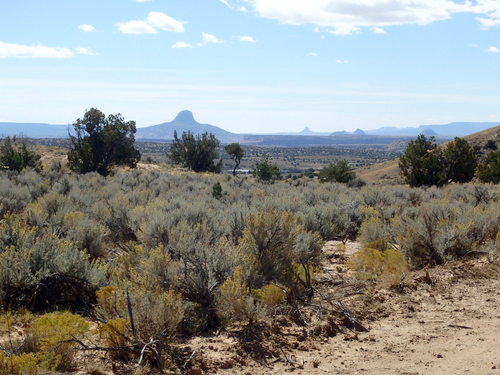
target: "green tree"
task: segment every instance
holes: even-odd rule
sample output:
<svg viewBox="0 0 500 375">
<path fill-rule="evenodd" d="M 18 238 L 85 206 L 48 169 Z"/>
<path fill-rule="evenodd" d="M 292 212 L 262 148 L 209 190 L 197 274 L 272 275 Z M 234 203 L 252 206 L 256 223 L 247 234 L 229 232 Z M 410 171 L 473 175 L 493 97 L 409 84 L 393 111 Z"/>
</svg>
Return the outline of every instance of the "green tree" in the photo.
<svg viewBox="0 0 500 375">
<path fill-rule="evenodd" d="M 40 155 L 38 154 L 28 147 L 27 140 L 23 138 L 19 140 L 15 137 L 6 137 L 0 145 L 0 169 L 7 169 L 9 170 L 20 171 L 25 168 L 30 167 L 40 171 L 41 168 Z"/>
<path fill-rule="evenodd" d="M 261 161 L 256 163 L 255 168 L 254 166 L 253 174 L 258 180 L 263 181 L 271 181 L 280 177 L 280 171 L 277 165 L 270 163 L 268 155 L 261 160 Z"/>
<path fill-rule="evenodd" d="M 196 172 L 212 172 L 219 173 L 222 165 L 222 159 L 217 164 L 214 160 L 219 158 L 219 154 L 217 150 L 221 142 L 212 134 L 206 132 L 201 135 L 195 135 L 189 131 L 183 133 L 180 139 L 178 137 L 177 132 L 174 132 L 174 139 L 170 149 L 169 157 L 172 162 L 186 168 L 188 168 Z"/>
<path fill-rule="evenodd" d="M 236 172 L 239 166 L 244 155 L 244 153 L 243 149 L 239 143 L 231 143 L 225 147 L 225 151 L 229 154 L 231 158 L 235 163 L 235 165 L 233 169 L 233 176 L 236 176 Z"/>
<path fill-rule="evenodd" d="M 96 172 L 104 176 L 109 175 L 112 166 L 125 165 L 134 168 L 140 159 L 140 153 L 134 146 L 135 139 L 136 125 L 134 121 L 125 122 L 123 118 L 120 114 L 105 116 L 105 114 L 95 108 L 91 108 L 84 115 L 82 119 L 78 119 L 73 126 L 74 133 L 70 135 L 71 146 L 68 155 L 69 166 L 71 170 L 81 173 Z"/>
<path fill-rule="evenodd" d="M 485 160 L 479 164 L 478 168 L 477 173 L 478 178 L 483 182 L 487 182 L 498 183 L 500 182 L 500 151 L 494 151 L 489 153 Z"/>
<path fill-rule="evenodd" d="M 212 197 L 219 200 L 223 198 L 224 194 L 221 184 L 217 180 L 217 182 L 213 184 L 212 189 Z"/>
<path fill-rule="evenodd" d="M 356 177 L 354 170 L 349 164 L 347 160 L 343 159 L 335 163 L 330 164 L 322 169 L 319 174 L 319 178 L 321 182 L 334 182 L 347 183 L 355 179 Z"/>
<path fill-rule="evenodd" d="M 434 137 L 427 138 L 422 133 L 414 140 L 409 142 L 404 152 L 399 161 L 399 166 L 402 175 L 405 180 L 411 187 L 428 186 L 436 185 L 441 187 L 445 182 L 445 178 L 443 178 L 443 156 L 442 151 L 438 148 Z"/>
<path fill-rule="evenodd" d="M 454 141 L 448 143 L 443 153 L 444 161 L 444 175 L 447 182 L 452 182 L 465 183 L 471 181 L 474 177 L 478 162 L 476 154 L 473 148 L 469 145 L 467 141 L 462 138 L 456 137 Z"/>
</svg>

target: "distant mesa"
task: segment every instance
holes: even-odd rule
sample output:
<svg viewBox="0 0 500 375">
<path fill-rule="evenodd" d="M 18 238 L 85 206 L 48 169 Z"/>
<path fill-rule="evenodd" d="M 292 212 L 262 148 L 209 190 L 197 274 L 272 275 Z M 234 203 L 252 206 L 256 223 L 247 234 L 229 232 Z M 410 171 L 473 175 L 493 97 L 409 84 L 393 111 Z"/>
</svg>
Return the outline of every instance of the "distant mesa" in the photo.
<svg viewBox="0 0 500 375">
<path fill-rule="evenodd" d="M 346 131 L 338 131 L 331 133 L 330 136 L 337 136 L 342 135 L 346 135 L 349 133 Z"/>
<path fill-rule="evenodd" d="M 300 135 L 315 135 L 316 133 L 314 131 L 310 130 L 310 128 L 306 126 L 303 130 L 298 133 Z"/>
<path fill-rule="evenodd" d="M 208 124 L 202 124 L 196 121 L 192 112 L 188 110 L 183 110 L 177 114 L 177 115 L 171 122 L 167 122 L 147 127 L 137 128 L 136 137 L 139 140 L 150 140 L 169 141 L 174 138 L 174 132 L 180 135 L 184 132 L 190 132 L 196 135 L 205 133 L 206 132 L 214 134 L 222 143 L 238 142 L 242 140 L 244 136 L 226 131 L 219 127 Z"/>
<path fill-rule="evenodd" d="M 368 130 L 365 133 L 369 135 L 390 136 L 406 136 L 415 137 L 421 134 L 428 136 L 445 137 L 445 138 L 462 137 L 485 130 L 500 124 L 491 122 L 455 122 L 453 123 L 438 125 L 422 125 L 418 127 L 409 127 L 405 128 L 397 127 L 384 127 L 376 129 Z"/>
<path fill-rule="evenodd" d="M 330 134 L 332 135 L 330 136 L 345 136 L 349 135 L 360 136 L 365 136 L 366 134 L 363 130 L 359 129 L 357 129 L 353 132 L 342 131 L 338 131 Z"/>
<path fill-rule="evenodd" d="M 177 123 L 190 124 L 198 124 L 198 123 L 194 118 L 194 116 L 192 112 L 188 110 L 185 110 L 178 113 L 178 114 L 172 122 L 174 123 L 179 122 Z"/>
</svg>

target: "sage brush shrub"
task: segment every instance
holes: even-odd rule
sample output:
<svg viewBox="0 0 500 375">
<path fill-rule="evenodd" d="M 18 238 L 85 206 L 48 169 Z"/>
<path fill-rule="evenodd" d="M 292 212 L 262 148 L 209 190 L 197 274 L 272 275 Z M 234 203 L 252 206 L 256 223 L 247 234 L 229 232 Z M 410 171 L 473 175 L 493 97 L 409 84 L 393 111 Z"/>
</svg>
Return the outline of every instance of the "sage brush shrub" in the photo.
<svg viewBox="0 0 500 375">
<path fill-rule="evenodd" d="M 269 210 L 250 214 L 247 218 L 247 225 L 241 243 L 243 255 L 248 264 L 247 269 L 250 288 L 258 288 L 273 282 L 284 286 L 291 291 L 290 299 L 294 299 L 310 289 L 311 273 L 311 267 L 318 262 L 321 253 L 319 249 L 321 243 L 319 237 L 311 233 L 307 233 L 301 225 L 298 217 L 292 213 Z M 301 265 L 301 270 L 305 271 L 306 277 L 302 279 L 296 265 Z M 311 245 L 312 249 L 304 249 L 305 244 Z"/>
<path fill-rule="evenodd" d="M 470 184 L 423 188 L 365 186 L 355 189 L 339 183 L 320 184 L 317 180 L 277 181 L 273 184 L 262 184 L 252 178 L 196 174 L 187 172 L 163 173 L 139 170 L 119 171 L 105 178 L 94 171 L 83 175 L 47 169 L 37 173 L 32 170 L 18 172 L 0 171 L 0 297 L 3 306 L 26 306 L 36 311 L 64 308 L 80 310 L 95 302 L 94 289 L 111 285 L 124 296 L 128 287 L 132 301 L 142 301 L 141 293 L 151 299 L 172 291 L 182 303 L 182 317 L 177 329 L 186 334 L 212 329 L 229 320 L 229 324 L 249 324 L 248 316 L 254 315 L 253 321 L 269 317 L 285 303 L 297 303 L 309 297 L 314 289 L 314 274 L 321 262 L 323 241 L 334 239 L 345 241 L 357 239 L 365 243 L 382 239 L 404 255 L 413 268 L 440 263 L 486 249 L 494 249 L 499 227 L 499 186 L 491 184 Z M 241 269 L 244 299 L 259 309 L 244 311 L 243 318 L 226 318 L 222 296 L 223 285 L 229 280 L 236 281 L 236 269 Z M 120 338 L 110 333 L 115 329 L 130 335 L 131 323 L 126 310 L 109 317 L 102 333 L 103 339 L 111 344 Z M 226 194 L 222 200 L 212 199 L 213 185 L 222 180 Z M 146 306 L 155 301 L 144 300 Z M 38 293 L 50 289 L 51 293 Z"/>
<path fill-rule="evenodd" d="M 29 189 L 27 186 L 20 186 L 14 182 L 8 179 L 4 174 L 6 172 L 0 172 L 0 194 L 0 219 L 7 214 L 12 213 L 16 213 L 22 211 L 27 204 L 32 200 Z"/>
<path fill-rule="evenodd" d="M 70 243 L 51 234 L 39 234 L 35 228 L 30 228 L 25 225 L 17 218 L 10 217 L 0 224 L 0 297 L 3 308 L 14 306 L 25 306 L 38 311 L 57 306 L 61 308 L 80 308 L 86 305 L 90 306 L 93 302 L 93 289 L 106 282 L 104 267 L 90 261 L 86 253 L 77 249 Z M 58 279 L 64 284 L 58 289 Z M 68 288 L 72 282 L 74 286 L 72 290 Z M 69 295 L 71 291 L 77 295 Z"/>
<path fill-rule="evenodd" d="M 498 204 L 491 206 L 468 207 L 457 203 L 436 201 L 425 204 L 420 207 L 407 211 L 405 215 L 400 216 L 393 224 L 393 229 L 396 233 L 396 240 L 399 246 L 409 259 L 412 265 L 417 266 L 442 264 L 446 261 L 459 258 L 478 249 L 489 241 L 494 241 L 496 234 L 500 228 L 500 212 L 498 208 Z"/>
</svg>

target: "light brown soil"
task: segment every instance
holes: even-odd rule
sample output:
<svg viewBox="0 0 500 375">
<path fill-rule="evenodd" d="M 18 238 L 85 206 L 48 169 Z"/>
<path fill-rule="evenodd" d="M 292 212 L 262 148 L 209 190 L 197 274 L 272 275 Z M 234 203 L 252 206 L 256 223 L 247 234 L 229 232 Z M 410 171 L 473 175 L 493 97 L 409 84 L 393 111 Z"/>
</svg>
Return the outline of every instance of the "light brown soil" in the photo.
<svg viewBox="0 0 500 375">
<path fill-rule="evenodd" d="M 307 328 L 282 327 L 284 341 L 279 351 L 265 360 L 256 361 L 238 350 L 238 343 L 228 331 L 207 343 L 206 339 L 197 339 L 189 344 L 202 352 L 206 362 L 214 365 L 210 372 L 220 374 L 265 374 L 274 375 L 292 372 L 296 374 L 396 374 L 464 374 L 491 375 L 500 374 L 500 265 L 498 257 L 494 260 L 485 258 L 452 263 L 428 271 L 430 279 L 426 278 L 424 271 L 410 273 L 398 288 L 387 289 L 371 285 L 361 285 L 350 281 L 344 265 L 346 258 L 359 248 L 359 244 L 348 244 L 344 258 L 335 255 L 337 243 L 328 243 L 325 249 L 328 259 L 325 265 L 326 272 L 319 278 L 320 284 L 338 284 L 319 291 L 323 299 L 340 299 L 351 311 L 355 311 L 369 331 L 365 333 L 355 332 L 342 328 L 343 332 L 333 337 L 309 335 L 305 340 L 297 333 L 311 331 Z M 268 350 L 272 353 L 277 349 L 271 346 Z M 344 278 L 343 284 L 337 283 Z M 196 367 L 193 374 L 198 374 Z"/>
</svg>

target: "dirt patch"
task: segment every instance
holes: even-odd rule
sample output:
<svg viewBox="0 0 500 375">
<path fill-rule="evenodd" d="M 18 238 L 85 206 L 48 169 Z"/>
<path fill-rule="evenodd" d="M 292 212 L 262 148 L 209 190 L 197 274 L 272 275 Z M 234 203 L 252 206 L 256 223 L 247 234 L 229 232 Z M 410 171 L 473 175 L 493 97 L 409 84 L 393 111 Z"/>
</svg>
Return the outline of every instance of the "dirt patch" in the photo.
<svg viewBox="0 0 500 375">
<path fill-rule="evenodd" d="M 475 259 L 451 263 L 428 271 L 411 272 L 398 287 L 386 288 L 353 280 L 346 269 L 345 262 L 351 254 L 359 249 L 360 245 L 356 243 L 347 244 L 345 251 L 339 251 L 339 243 L 331 242 L 325 246 L 325 270 L 318 278 L 317 296 L 302 312 L 307 322 L 301 327 L 289 322 L 289 326 L 278 324 L 279 316 L 275 320 L 273 330 L 279 330 L 279 335 L 266 334 L 257 341 L 260 348 L 273 342 L 268 348 L 270 355 L 257 359 L 241 350 L 241 344 L 230 331 L 210 340 L 209 346 L 200 337 L 191 343 L 192 347 L 201 346 L 207 349 L 204 353 L 206 359 L 214 365 L 207 372 L 226 374 L 265 374 L 276 375 L 292 371 L 298 374 L 423 374 L 500 374 L 500 259 Z M 368 328 L 369 332 L 361 332 L 348 328 L 333 306 L 334 301 L 339 301 Z"/>
</svg>

